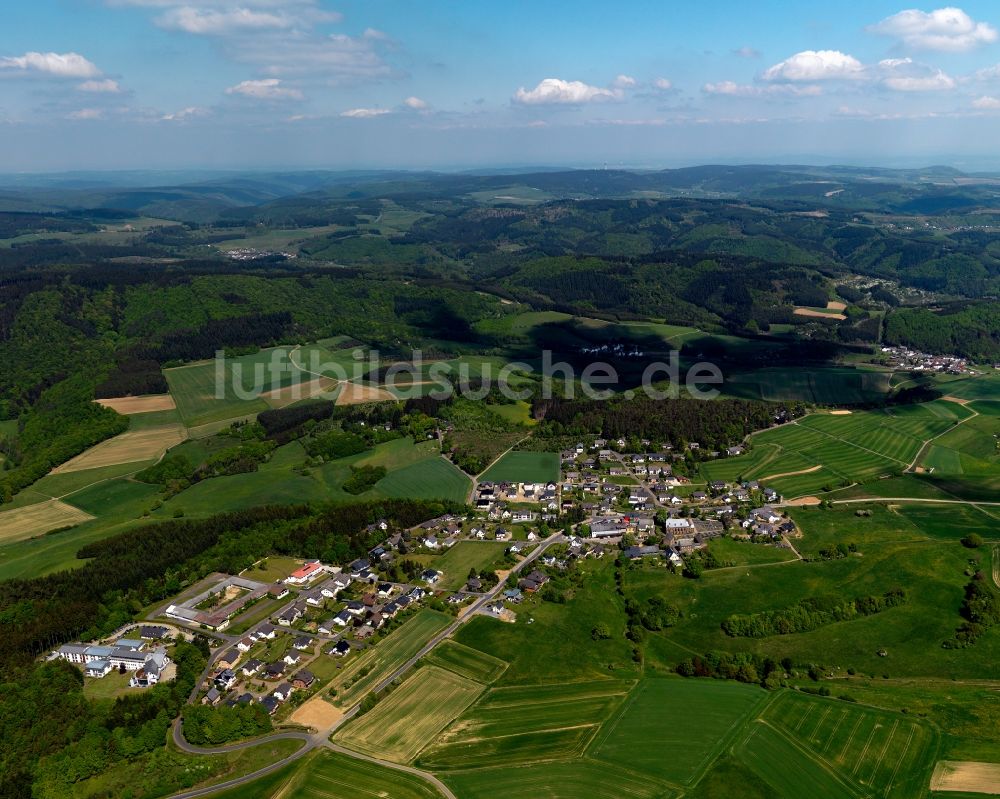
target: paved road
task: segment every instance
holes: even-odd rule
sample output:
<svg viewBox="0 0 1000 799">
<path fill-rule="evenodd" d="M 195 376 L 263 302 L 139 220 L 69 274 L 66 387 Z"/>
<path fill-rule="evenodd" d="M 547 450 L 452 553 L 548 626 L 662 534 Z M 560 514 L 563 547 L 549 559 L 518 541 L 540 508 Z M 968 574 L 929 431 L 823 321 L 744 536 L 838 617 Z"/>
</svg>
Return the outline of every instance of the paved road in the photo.
<svg viewBox="0 0 1000 799">
<path fill-rule="evenodd" d="M 433 775 L 416 769 L 369 757 L 330 742 L 329 738 L 336 729 L 357 714 L 360 702 L 352 707 L 331 727 L 312 733 L 293 731 L 278 732 L 264 737 L 217 747 L 207 748 L 194 746 L 184 739 L 181 719 L 175 722 L 172 729 L 173 742 L 182 750 L 192 754 L 221 754 L 284 739 L 302 740 L 305 744 L 291 755 L 266 767 L 215 785 L 175 794 L 170 799 L 192 799 L 244 784 L 267 774 L 301 757 L 308 752 L 319 747 L 326 747 L 334 751 L 418 776 L 433 784 L 446 799 L 456 799 L 453 793 Z M 465 613 L 432 639 L 413 657 L 374 687 L 373 691 L 378 692 L 403 675 L 443 640 L 451 635 L 505 589 L 506 581 L 501 581 L 468 607 Z M 545 539 L 526 557 L 512 568 L 510 574 L 517 574 L 531 565 L 552 545 L 565 541 L 564 534 L 557 532 Z M 211 664 L 225 649 L 221 648 L 212 658 L 206 672 L 210 670 Z M 195 701 L 198 691 L 197 687 L 193 692 L 190 701 Z"/>
</svg>

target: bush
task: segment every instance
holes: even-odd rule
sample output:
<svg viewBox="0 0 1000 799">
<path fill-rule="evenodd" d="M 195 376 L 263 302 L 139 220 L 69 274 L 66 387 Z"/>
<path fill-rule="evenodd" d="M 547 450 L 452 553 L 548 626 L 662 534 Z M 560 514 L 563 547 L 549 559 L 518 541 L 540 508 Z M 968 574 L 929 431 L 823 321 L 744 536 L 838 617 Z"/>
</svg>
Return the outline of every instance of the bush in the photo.
<svg viewBox="0 0 1000 799">
<path fill-rule="evenodd" d="M 961 539 L 961 543 L 965 548 L 975 549 L 983 546 L 984 540 L 982 536 L 976 533 L 970 533 Z"/>
</svg>

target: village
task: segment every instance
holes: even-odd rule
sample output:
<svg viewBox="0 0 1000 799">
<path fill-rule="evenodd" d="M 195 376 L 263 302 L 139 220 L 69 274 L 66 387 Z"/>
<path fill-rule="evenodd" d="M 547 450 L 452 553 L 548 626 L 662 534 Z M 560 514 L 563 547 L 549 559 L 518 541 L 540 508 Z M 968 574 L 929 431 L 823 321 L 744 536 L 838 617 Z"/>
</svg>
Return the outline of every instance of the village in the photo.
<svg viewBox="0 0 1000 799">
<path fill-rule="evenodd" d="M 663 449 L 641 453 L 621 452 L 627 442 L 597 439 L 561 452 L 560 479 L 544 482 L 479 482 L 474 489 L 469 513 L 449 514 L 400 531 L 383 519 L 366 531 L 379 543 L 364 556 L 344 565 L 273 557 L 237 575 L 213 574 L 180 593 L 146 620 L 104 641 L 65 644 L 50 655 L 81 666 L 87 679 L 99 680 L 114 672 L 131 674 L 128 689 L 140 689 L 172 677 L 168 648 L 171 638 L 207 636 L 214 651 L 198 691 L 198 701 L 209 706 L 257 703 L 278 722 L 293 720 L 295 709 L 329 683 L 344 665 L 405 623 L 418 607 L 431 607 L 460 619 L 475 613 L 513 624 L 523 604 L 544 598 L 546 586 L 584 560 L 609 558 L 681 574 L 690 560 L 717 538 L 727 536 L 755 545 L 790 548 L 799 531 L 778 506 L 782 497 L 760 483 L 711 481 L 702 489 L 672 471 L 673 452 Z M 707 456 L 728 457 L 743 453 L 743 446 Z"/>
</svg>

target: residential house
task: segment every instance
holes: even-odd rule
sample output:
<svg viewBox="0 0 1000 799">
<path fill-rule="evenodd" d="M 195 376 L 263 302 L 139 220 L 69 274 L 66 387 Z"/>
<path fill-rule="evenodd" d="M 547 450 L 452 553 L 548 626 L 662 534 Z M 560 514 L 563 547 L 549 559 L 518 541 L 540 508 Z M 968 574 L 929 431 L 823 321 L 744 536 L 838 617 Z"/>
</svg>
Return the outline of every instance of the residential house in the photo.
<svg viewBox="0 0 1000 799">
<path fill-rule="evenodd" d="M 300 690 L 310 688 L 314 683 L 316 678 L 311 672 L 303 668 L 292 677 L 292 683 L 295 688 Z"/>
</svg>

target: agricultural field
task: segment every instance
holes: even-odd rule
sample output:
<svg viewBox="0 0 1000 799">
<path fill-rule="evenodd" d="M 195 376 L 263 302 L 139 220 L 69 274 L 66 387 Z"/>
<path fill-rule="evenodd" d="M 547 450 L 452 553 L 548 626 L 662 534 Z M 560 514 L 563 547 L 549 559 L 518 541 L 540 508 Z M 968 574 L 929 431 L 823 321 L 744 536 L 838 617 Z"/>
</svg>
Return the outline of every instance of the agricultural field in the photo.
<svg viewBox="0 0 1000 799">
<path fill-rule="evenodd" d="M 434 666 L 425 666 L 416 672 L 371 710 L 337 733 L 335 740 L 359 752 L 384 760 L 400 763 L 407 763 L 413 760 L 430 741 L 473 703 L 484 689 L 482 684 Z"/>
<path fill-rule="evenodd" d="M 187 435 L 185 428 L 177 423 L 136 430 L 129 430 L 100 443 L 54 469 L 52 474 L 60 474 L 157 459 L 172 447 L 183 441 Z"/>
<path fill-rule="evenodd" d="M 248 417 L 272 407 L 281 407 L 295 401 L 334 390 L 334 382 L 345 378 L 360 379 L 368 372 L 368 362 L 355 360 L 352 350 L 329 349 L 321 343 L 291 347 L 287 346 L 265 349 L 251 355 L 226 358 L 222 386 L 217 386 L 217 366 L 214 359 L 163 370 L 183 423 L 190 428 L 201 428 L 234 419 Z"/>
<path fill-rule="evenodd" d="M 522 765 L 515 768 L 489 768 L 446 773 L 443 779 L 460 799 L 540 799 L 582 799 L 671 799 L 680 794 L 661 782 L 631 769 L 627 761 L 611 764 L 584 759 L 579 759 L 567 762 L 552 762 L 535 765 Z M 661 751 L 661 757 L 672 758 L 674 754 Z M 643 742 L 657 749 L 657 743 Z"/>
<path fill-rule="evenodd" d="M 802 786 L 809 786 L 809 795 L 821 799 L 855 799 L 859 796 L 841 776 L 813 758 L 804 755 L 801 749 L 791 740 L 771 727 L 760 724 L 751 727 L 735 751 L 736 755 L 747 767 L 770 787 L 773 794 L 782 799 L 795 799 L 801 795 Z"/>
<path fill-rule="evenodd" d="M 823 405 L 858 405 L 879 400 L 888 393 L 890 373 L 844 367 L 834 367 L 811 369 L 793 368 L 760 368 L 751 372 L 727 375 L 723 390 L 725 394 L 744 398 L 775 401 L 780 400 L 796 400 Z"/>
<path fill-rule="evenodd" d="M 559 480 L 560 459 L 558 453 L 522 451 L 511 451 L 504 455 L 480 476 L 480 480 L 490 482 L 530 482 L 537 483 L 554 482 Z"/>
<path fill-rule="evenodd" d="M 443 799 L 442 794 L 430 783 L 418 776 L 335 752 L 318 751 L 299 762 L 248 784 L 211 795 L 212 799 L 315 799 Z"/>
<path fill-rule="evenodd" d="M 901 715 L 855 704 L 808 696 L 784 691 L 762 714 L 762 725 L 754 725 L 738 748 L 741 759 L 784 796 L 799 796 L 803 784 L 815 786 L 818 796 L 844 796 L 873 795 L 890 799 L 907 799 L 921 794 L 928 784 L 937 746 L 936 734 L 928 724 Z"/>
<path fill-rule="evenodd" d="M 453 640 L 445 639 L 424 658 L 425 662 L 446 669 L 466 678 L 485 684 L 491 683 L 499 678 L 507 667 L 507 663 L 490 655 L 460 644 Z"/>
<path fill-rule="evenodd" d="M 174 410 L 176 406 L 171 394 L 155 395 L 133 396 L 95 400 L 99 405 L 113 409 L 119 414 L 128 415 Z"/>
<path fill-rule="evenodd" d="M 743 725 L 768 700 L 769 695 L 759 687 L 721 681 L 676 678 L 672 679 L 648 679 L 641 682 L 630 695 L 618 715 L 604 726 L 587 754 L 592 758 L 614 764 L 625 763 L 632 769 L 670 783 L 690 785 L 695 783 Z M 656 740 L 656 747 L 643 746 L 643 742 Z M 671 752 L 681 756 L 664 757 L 664 752 Z"/>
<path fill-rule="evenodd" d="M 422 555 L 414 556 L 421 564 L 435 569 L 443 573 L 438 586 L 445 590 L 456 590 L 462 587 L 468 579 L 470 569 L 474 568 L 478 571 L 489 570 L 503 554 L 507 546 L 504 542 L 486 541 L 459 541 L 441 555 Z"/>
<path fill-rule="evenodd" d="M 580 757 L 603 723 L 607 720 L 627 696 L 634 683 L 617 680 L 601 680 L 587 682 L 516 686 L 492 688 L 472 707 L 447 728 L 419 757 L 418 762 L 422 768 L 445 771 L 499 765 L 510 765 Z"/>
<path fill-rule="evenodd" d="M 702 472 L 707 479 L 754 479 L 763 481 L 789 498 L 819 492 L 842 486 L 900 474 L 909 467 L 927 441 L 955 429 L 967 418 L 962 406 L 952 403 L 934 402 L 901 408 L 838 414 L 822 413 L 810 414 L 792 423 L 760 432 L 752 437 L 750 451 L 743 455 L 719 460 L 703 465 Z"/>
<path fill-rule="evenodd" d="M 334 702 L 338 707 L 347 708 L 352 706 L 416 654 L 432 637 L 446 628 L 452 621 L 451 617 L 433 610 L 423 608 L 376 645 L 367 649 L 342 670 L 332 686 L 337 692 Z"/>
<path fill-rule="evenodd" d="M 66 527 L 71 527 L 94 518 L 90 513 L 58 500 L 50 500 L 19 508 L 0 512 L 0 543 L 10 543 L 42 535 L 50 531 Z"/>
</svg>

